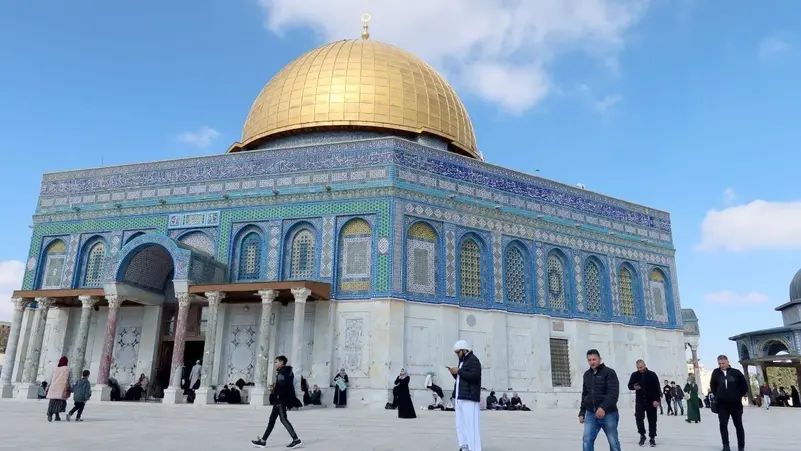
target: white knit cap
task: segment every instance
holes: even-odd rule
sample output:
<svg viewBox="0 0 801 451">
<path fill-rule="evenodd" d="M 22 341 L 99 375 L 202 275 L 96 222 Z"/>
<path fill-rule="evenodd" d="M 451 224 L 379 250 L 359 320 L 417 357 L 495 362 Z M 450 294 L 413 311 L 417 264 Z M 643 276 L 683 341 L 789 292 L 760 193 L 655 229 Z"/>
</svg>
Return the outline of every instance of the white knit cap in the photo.
<svg viewBox="0 0 801 451">
<path fill-rule="evenodd" d="M 461 350 L 470 351 L 471 349 L 469 344 L 464 340 L 460 340 L 455 343 L 454 348 L 454 352 Z"/>
</svg>

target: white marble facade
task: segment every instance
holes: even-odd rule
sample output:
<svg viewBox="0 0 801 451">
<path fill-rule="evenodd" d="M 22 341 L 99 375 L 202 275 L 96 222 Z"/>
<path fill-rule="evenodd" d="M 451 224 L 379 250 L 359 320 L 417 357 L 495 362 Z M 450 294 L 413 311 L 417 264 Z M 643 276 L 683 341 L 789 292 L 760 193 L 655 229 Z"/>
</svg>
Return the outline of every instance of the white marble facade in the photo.
<svg viewBox="0 0 801 451">
<path fill-rule="evenodd" d="M 396 374 L 404 367 L 411 374 L 413 394 L 418 405 L 424 405 L 431 400 L 423 386 L 426 373 L 434 370 L 437 383 L 448 393 L 452 388 L 452 379 L 443 368 L 456 362 L 451 347 L 459 339 L 467 339 L 484 365 L 483 387 L 501 392 L 516 390 L 530 407 L 554 407 L 577 408 L 582 373 L 586 370 L 585 352 L 591 348 L 598 349 L 606 363 L 617 371 L 623 385 L 634 368 L 636 360 L 642 358 L 664 379 L 682 380 L 686 372 L 682 331 L 650 328 L 459 308 L 454 306 L 420 304 L 388 299 L 306 303 L 303 337 L 303 362 L 289 362 L 313 384 L 327 390 L 335 370 L 344 367 L 350 376 L 352 405 L 384 406 Z M 256 376 L 256 355 L 261 304 L 223 304 L 219 307 L 214 368 L 209 381 L 211 385 L 234 382 L 241 378 L 250 383 Z M 140 373 L 152 374 L 160 340 L 161 306 L 126 306 L 121 308 L 110 373 L 126 388 Z M 69 354 L 80 317 L 80 308 L 50 310 L 38 380 L 48 379 L 60 356 Z M 285 306 L 275 303 L 270 324 L 270 360 L 279 355 L 291 356 L 294 310 L 294 302 Z M 550 338 L 567 338 L 569 345 L 570 387 L 552 387 Z M 100 307 L 91 317 L 86 367 L 93 373 L 90 379 L 93 383 L 97 375 L 107 314 L 106 308 Z M 12 381 L 19 382 L 23 359 L 24 352 L 19 352 Z M 621 403 L 631 403 L 628 391 L 621 387 Z M 22 340 L 26 339 L 31 320 L 23 320 Z"/>
</svg>

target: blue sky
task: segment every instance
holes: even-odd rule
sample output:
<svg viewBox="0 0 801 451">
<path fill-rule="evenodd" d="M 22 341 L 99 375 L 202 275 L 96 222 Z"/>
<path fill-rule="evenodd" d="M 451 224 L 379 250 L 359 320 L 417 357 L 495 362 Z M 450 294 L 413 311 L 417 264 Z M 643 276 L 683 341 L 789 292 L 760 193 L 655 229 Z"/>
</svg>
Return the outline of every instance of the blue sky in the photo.
<svg viewBox="0 0 801 451">
<path fill-rule="evenodd" d="M 4 64 L 0 76 L 0 146 L 5 157 L 1 188 L 9 194 L 0 231 L 0 291 L 7 293 L 16 286 L 28 248 L 29 229 L 43 172 L 220 153 L 239 137 L 250 104 L 270 77 L 291 59 L 327 40 L 358 37 L 360 14 L 371 11 L 373 37 L 408 49 L 440 68 L 461 95 L 475 124 L 480 148 L 489 162 L 572 184 L 583 183 L 588 189 L 668 211 L 672 213 L 682 304 L 695 309 L 702 321 L 701 357 L 709 364 L 717 353 L 737 354 L 726 338 L 742 331 L 779 325 L 782 319 L 772 308 L 786 301 L 788 283 L 801 264 L 801 205 L 797 189 L 797 118 L 801 116 L 801 35 L 796 18 L 801 16 L 801 3 L 776 0 L 769 9 L 748 1 L 536 0 L 519 6 L 503 0 L 408 0 L 404 2 L 344 0 L 334 7 L 322 0 L 227 0 L 111 2 L 87 1 L 7 2 L 0 17 L 0 55 Z M 10 306 L 0 307 L 0 320 L 9 317 Z"/>
</svg>

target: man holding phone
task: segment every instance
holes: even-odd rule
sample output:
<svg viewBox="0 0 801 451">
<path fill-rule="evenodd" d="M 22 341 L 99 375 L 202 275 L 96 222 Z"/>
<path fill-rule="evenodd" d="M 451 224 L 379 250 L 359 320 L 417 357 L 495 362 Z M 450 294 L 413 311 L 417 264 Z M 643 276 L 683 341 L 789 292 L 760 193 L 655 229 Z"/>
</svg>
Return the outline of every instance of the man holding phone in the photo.
<svg viewBox="0 0 801 451">
<path fill-rule="evenodd" d="M 644 361 L 641 359 L 636 361 L 637 371 L 633 372 L 630 378 L 628 385 L 629 390 L 635 391 L 635 415 L 638 432 L 640 435 L 639 445 L 644 446 L 646 439 L 646 431 L 644 423 L 644 419 L 647 414 L 648 424 L 648 432 L 650 447 L 656 447 L 655 441 L 657 425 L 657 408 L 660 404 L 661 392 L 660 385 L 657 374 L 648 369 Z"/>
<path fill-rule="evenodd" d="M 457 436 L 460 451 L 481 451 L 480 424 L 481 371 L 481 364 L 479 360 L 472 352 L 467 342 L 460 339 L 454 346 L 454 351 L 459 359 L 458 367 L 446 367 L 455 379 L 454 392 Z"/>
</svg>

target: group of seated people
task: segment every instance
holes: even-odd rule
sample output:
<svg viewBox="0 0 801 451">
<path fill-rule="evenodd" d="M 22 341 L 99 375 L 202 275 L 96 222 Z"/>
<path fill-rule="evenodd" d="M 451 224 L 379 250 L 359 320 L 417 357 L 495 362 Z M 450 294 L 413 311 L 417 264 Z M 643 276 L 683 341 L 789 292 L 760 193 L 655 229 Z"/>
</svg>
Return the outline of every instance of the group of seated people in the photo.
<svg viewBox="0 0 801 451">
<path fill-rule="evenodd" d="M 215 403 L 240 404 L 242 403 L 242 396 L 241 392 L 246 384 L 243 379 L 240 378 L 236 383 L 230 383 L 224 386 L 219 392 L 215 394 L 214 399 Z"/>
<path fill-rule="evenodd" d="M 489 396 L 487 397 L 485 406 L 487 410 L 500 410 L 523 411 L 531 411 L 528 407 L 523 404 L 521 399 L 516 391 L 510 399 L 506 393 L 503 393 L 500 399 L 495 396 L 495 392 L 491 391 Z"/>
</svg>

